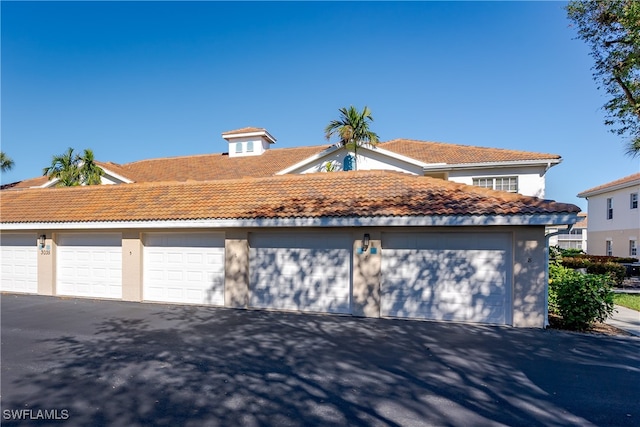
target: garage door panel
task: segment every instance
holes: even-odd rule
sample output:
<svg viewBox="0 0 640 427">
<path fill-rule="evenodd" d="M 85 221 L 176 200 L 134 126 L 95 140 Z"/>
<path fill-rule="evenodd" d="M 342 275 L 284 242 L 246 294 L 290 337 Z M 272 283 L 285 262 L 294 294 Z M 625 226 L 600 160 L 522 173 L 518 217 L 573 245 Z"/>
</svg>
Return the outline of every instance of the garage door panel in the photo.
<svg viewBox="0 0 640 427">
<path fill-rule="evenodd" d="M 57 276 L 57 294 L 62 295 L 107 298 L 122 298 L 122 260 L 121 235 L 117 233 L 89 233 L 87 234 L 63 234 L 58 237 Z"/>
<path fill-rule="evenodd" d="M 391 233 L 383 235 L 381 303 L 381 314 L 386 316 L 420 318 L 438 320 L 454 320 L 504 324 L 507 318 L 507 307 L 506 300 L 510 298 L 508 277 L 509 235 L 505 233 L 474 233 L 470 234 L 432 233 Z"/>
<path fill-rule="evenodd" d="M 143 299 L 151 301 L 156 301 L 198 304 L 224 305 L 224 235 L 220 233 L 155 233 L 145 235 Z"/>
<path fill-rule="evenodd" d="M 69 247 L 68 246 L 97 248 L 95 247 L 112 247 L 121 245 L 121 235 L 113 233 L 108 234 L 94 233 L 89 233 L 87 234 L 65 234 L 58 236 L 57 242 L 59 246 Z"/>
<path fill-rule="evenodd" d="M 38 251 L 35 234 L 26 233 L 28 234 L 2 234 L 0 237 L 0 250 L 1 262 L 0 281 L 1 285 L 0 290 L 5 291 L 28 293 L 37 293 L 37 257 Z"/>
<path fill-rule="evenodd" d="M 306 311 L 341 313 L 350 313 L 351 238 L 339 233 L 310 233 L 290 234 L 286 233 L 270 234 L 266 233 L 251 235 L 250 266 L 250 305 L 254 307 Z"/>
</svg>

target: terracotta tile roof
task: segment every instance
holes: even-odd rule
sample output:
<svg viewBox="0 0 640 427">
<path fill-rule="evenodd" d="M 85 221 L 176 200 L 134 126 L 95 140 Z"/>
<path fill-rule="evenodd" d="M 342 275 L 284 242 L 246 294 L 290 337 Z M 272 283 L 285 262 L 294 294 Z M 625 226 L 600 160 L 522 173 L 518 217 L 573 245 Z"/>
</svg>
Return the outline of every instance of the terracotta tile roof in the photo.
<svg viewBox="0 0 640 427">
<path fill-rule="evenodd" d="M 621 186 L 631 185 L 640 184 L 640 173 L 636 173 L 608 183 L 598 186 L 592 188 L 584 191 L 578 194 L 578 197 L 586 197 L 592 194 L 604 191 L 611 188 L 615 188 Z"/>
<path fill-rule="evenodd" d="M 125 164 L 119 164 L 111 162 L 95 162 L 101 167 L 109 170 L 135 182 L 189 181 L 187 180 L 202 181 L 248 177 L 263 177 L 270 176 L 290 166 L 314 155 L 332 146 L 330 145 L 272 149 L 258 156 L 230 157 L 225 153 L 161 158 L 143 160 Z M 47 182 L 47 178 L 43 176 L 6 185 L 1 189 L 24 189 L 42 185 Z"/>
<path fill-rule="evenodd" d="M 254 127 L 243 127 L 245 128 L 235 129 L 237 130 L 226 131 L 221 134 L 225 135 L 229 135 L 246 133 L 259 132 L 266 132 L 266 129 L 262 128 Z"/>
<path fill-rule="evenodd" d="M 395 139 L 390 141 L 378 144 L 378 147 L 427 163 L 465 164 L 468 163 L 485 163 L 511 161 L 536 160 L 560 160 L 560 155 L 504 149 L 491 148 L 425 141 L 402 139 Z"/>
<path fill-rule="evenodd" d="M 41 186 L 48 182 L 48 178 L 45 176 L 39 176 L 41 177 L 32 178 L 17 182 L 9 184 L 3 185 L 0 189 L 3 190 L 18 190 Z M 102 168 L 105 169 L 129 179 L 127 170 L 117 163 L 96 161 L 96 164 Z"/>
<path fill-rule="evenodd" d="M 48 180 L 46 176 L 41 176 L 3 185 L 2 184 L 1 190 L 16 190 L 29 188 L 34 187 L 38 187 L 45 184 Z"/>
<path fill-rule="evenodd" d="M 256 156 L 230 157 L 226 154 L 217 154 L 144 160 L 123 165 L 121 166 L 126 172 L 125 176 L 137 182 L 180 181 L 194 180 L 203 181 L 249 177 L 264 177 L 271 176 L 283 169 L 318 153 L 330 147 L 330 145 L 319 146 L 275 149 L 265 151 L 262 155 Z"/>
<path fill-rule="evenodd" d="M 96 161 L 96 164 L 102 168 L 119 175 L 128 179 L 131 179 L 126 175 L 128 175 L 128 171 L 121 165 L 113 162 L 106 162 Z"/>
<path fill-rule="evenodd" d="M 420 216 L 431 215 L 498 215 L 564 213 L 577 213 L 579 208 L 573 205 L 475 187 L 433 178 L 386 171 L 358 171 L 279 176 L 203 182 L 172 182 L 25 190 L 5 193 L 0 200 L 1 219 L 2 223 L 111 221 L 223 219 Z"/>
<path fill-rule="evenodd" d="M 587 213 L 582 212 L 578 214 L 578 222 L 576 222 L 573 228 L 575 229 L 577 228 L 581 228 L 586 229 L 588 226 L 588 218 Z"/>
<path fill-rule="evenodd" d="M 202 181 L 248 177 L 267 177 L 319 153 L 333 145 L 328 144 L 317 146 L 306 146 L 291 148 L 270 149 L 257 156 L 230 157 L 225 153 L 210 154 L 150 159 L 124 164 L 109 162 L 96 162 L 102 167 L 110 170 L 134 182 L 186 181 L 191 180 Z M 484 163 L 525 160 L 556 160 L 561 158 L 557 155 L 511 150 L 402 139 L 397 139 L 377 145 L 381 148 L 427 163 L 444 163 L 451 164 Z M 39 177 L 12 184 L 11 189 L 21 189 L 42 185 L 47 181 L 45 177 Z M 240 133 L 265 130 L 261 128 L 248 127 L 226 133 Z"/>
</svg>

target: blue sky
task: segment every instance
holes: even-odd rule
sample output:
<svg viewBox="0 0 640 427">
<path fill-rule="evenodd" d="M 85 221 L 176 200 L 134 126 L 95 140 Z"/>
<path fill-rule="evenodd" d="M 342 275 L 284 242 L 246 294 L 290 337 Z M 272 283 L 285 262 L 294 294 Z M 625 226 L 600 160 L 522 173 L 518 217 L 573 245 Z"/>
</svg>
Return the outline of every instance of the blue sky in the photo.
<svg viewBox="0 0 640 427">
<path fill-rule="evenodd" d="M 625 156 L 623 141 L 604 127 L 602 106 L 607 99 L 591 78 L 591 62 L 586 45 L 576 38 L 564 11 L 565 2 L 255 2 L 2 2 L 1 7 L 2 148 L 16 163 L 13 170 L 2 175 L 2 184 L 40 175 L 53 156 L 71 147 L 79 151 L 90 147 L 98 160 L 125 163 L 141 159 L 227 151 L 221 132 L 248 126 L 265 127 L 278 140 L 275 147 L 325 144 L 323 127 L 345 106 L 370 107 L 375 120 L 371 127 L 382 139 L 407 138 L 560 154 L 564 161 L 547 172 L 547 198 L 576 204 L 586 211 L 586 202 L 576 197 L 577 192 L 640 171 L 640 160 Z"/>
</svg>

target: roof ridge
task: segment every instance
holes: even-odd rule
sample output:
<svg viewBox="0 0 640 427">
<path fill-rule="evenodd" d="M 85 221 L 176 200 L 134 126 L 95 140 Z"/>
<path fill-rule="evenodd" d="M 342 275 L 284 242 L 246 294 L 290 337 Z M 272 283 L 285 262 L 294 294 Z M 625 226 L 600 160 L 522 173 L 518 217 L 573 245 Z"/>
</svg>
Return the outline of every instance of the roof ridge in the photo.
<svg viewBox="0 0 640 427">
<path fill-rule="evenodd" d="M 203 157 L 211 157 L 228 156 L 228 152 L 219 152 L 215 153 L 207 153 L 187 155 L 178 156 L 160 157 L 150 158 L 137 160 L 130 162 L 119 165 L 122 167 L 126 167 L 135 164 L 144 162 L 157 161 L 163 161 L 179 159 L 183 159 Z M 298 150 L 316 148 L 322 148 L 326 149 L 334 144 L 324 144 L 322 145 L 314 145 L 291 147 L 287 147 L 271 148 L 263 153 L 262 155 L 266 154 L 270 152 L 279 152 L 287 150 Z M 250 156 L 253 157 L 261 157 L 259 156 Z"/>
<path fill-rule="evenodd" d="M 509 148 L 492 147 L 477 145 L 473 145 L 447 142 L 426 140 L 415 139 L 405 138 L 394 138 L 394 139 L 387 141 L 379 143 L 378 145 L 383 145 L 388 143 L 399 142 L 411 142 L 440 145 L 454 147 L 476 148 L 478 149 L 495 150 L 512 152 L 517 153 L 522 153 L 537 154 L 546 155 L 554 157 L 559 157 L 558 155 L 549 153 L 545 153 L 536 151 L 520 150 Z"/>
</svg>

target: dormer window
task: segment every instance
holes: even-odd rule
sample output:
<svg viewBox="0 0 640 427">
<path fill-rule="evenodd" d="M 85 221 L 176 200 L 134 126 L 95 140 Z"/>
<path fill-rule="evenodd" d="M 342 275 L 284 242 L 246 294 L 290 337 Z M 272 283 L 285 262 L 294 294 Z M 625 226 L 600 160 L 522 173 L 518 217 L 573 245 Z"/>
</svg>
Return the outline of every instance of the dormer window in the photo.
<svg viewBox="0 0 640 427">
<path fill-rule="evenodd" d="M 222 133 L 222 137 L 229 143 L 229 150 L 228 152 L 230 157 L 253 156 L 257 156 L 262 154 L 269 149 L 271 144 L 275 143 L 276 139 L 263 128 L 248 127 Z"/>
</svg>

